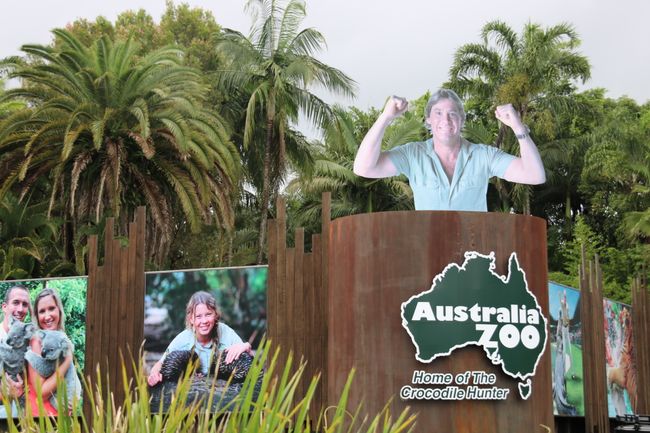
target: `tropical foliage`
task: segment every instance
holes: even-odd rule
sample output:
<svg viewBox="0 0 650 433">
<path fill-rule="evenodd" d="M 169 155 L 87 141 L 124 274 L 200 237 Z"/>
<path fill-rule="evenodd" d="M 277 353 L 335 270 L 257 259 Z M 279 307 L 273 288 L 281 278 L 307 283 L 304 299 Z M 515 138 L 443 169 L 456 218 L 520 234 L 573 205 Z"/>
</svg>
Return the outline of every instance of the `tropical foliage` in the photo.
<svg viewBox="0 0 650 433">
<path fill-rule="evenodd" d="M 115 19 L 76 20 L 55 33 L 50 46 L 24 45 L 24 58 L 4 59 L 3 71 L 20 80 L 18 88 L 0 92 L 0 269 L 4 278 L 70 274 L 83 272 L 86 237 L 103 231 L 107 216 L 114 216 L 123 235 L 137 205 L 148 206 L 147 260 L 149 269 L 175 269 L 259 263 L 264 261 L 267 218 L 273 215 L 277 194 L 287 196 L 290 228 L 304 225 L 308 234 L 320 231 L 320 199 L 322 191 L 332 191 L 332 217 L 375 211 L 411 209 L 410 189 L 405 178 L 374 180 L 355 177 L 350 169 L 358 144 L 379 115 L 375 108 L 331 107 L 315 93 L 317 89 L 352 97 L 356 85 L 345 73 L 317 59 L 326 38 L 314 28 L 302 28 L 307 11 L 304 0 L 248 0 L 245 7 L 253 19 L 250 34 L 223 28 L 210 11 L 170 2 L 159 21 L 143 10 L 123 12 Z M 492 114 L 496 105 L 511 101 L 530 127 L 545 164 L 547 183 L 533 188 L 494 180 L 488 191 L 489 210 L 528 213 L 548 220 L 549 272 L 564 283 L 576 283 L 576 261 L 583 244 L 603 263 L 607 296 L 629 301 L 629 281 L 650 258 L 650 102 L 608 98 L 606 89 L 577 90 L 591 77 L 589 61 L 580 51 L 580 38 L 572 24 L 562 23 L 545 27 L 530 21 L 518 32 L 505 22 L 491 21 L 482 26 L 480 39 L 460 46 L 450 66 L 447 85 L 463 95 L 468 118 L 463 133 L 469 140 L 496 145 L 513 154 L 519 149 L 509 129 L 501 127 Z M 387 129 L 383 149 L 427 137 L 421 123 L 428 92 L 410 103 L 413 108 Z M 318 129 L 317 138 L 307 138 L 297 127 L 302 118 Z"/>
<path fill-rule="evenodd" d="M 286 172 L 287 154 L 302 162 L 306 159 L 304 142 L 290 132 L 291 124 L 297 122 L 299 113 L 303 113 L 309 120 L 318 126 L 324 126 L 332 116 L 329 106 L 312 92 L 311 88 L 316 85 L 335 93 L 352 97 L 355 83 L 344 73 L 317 60 L 314 56 L 326 43 L 321 33 L 312 28 L 300 29 L 300 25 L 306 14 L 304 0 L 290 0 L 284 5 L 275 0 L 248 0 L 247 9 L 252 12 L 254 22 L 248 38 L 238 31 L 226 29 L 217 46 L 219 52 L 230 59 L 230 65 L 220 77 L 225 89 L 234 89 L 247 95 L 243 136 L 243 149 L 253 146 L 259 149 L 253 154 L 257 161 L 262 160 L 261 185 L 255 185 L 261 193 L 258 253 L 258 263 L 262 262 L 269 205 L 275 196 Z"/>
<path fill-rule="evenodd" d="M 235 213 L 234 228 L 230 229 L 216 228 L 211 225 L 204 224 L 199 231 L 195 233 L 184 223 L 179 225 L 175 234 L 165 263 L 161 265 L 159 269 L 183 269 L 228 266 L 244 265 L 256 263 L 257 257 L 257 250 L 259 219 L 258 205 L 254 194 L 242 189 L 239 198 L 235 203 Z"/>
<path fill-rule="evenodd" d="M 496 129 L 494 116 L 485 116 L 486 113 L 493 113 L 496 106 L 511 102 L 524 121 L 530 123 L 542 152 L 545 146 L 540 136 L 547 140 L 554 138 L 557 126 L 553 120 L 562 113 L 577 109 L 572 97 L 575 80 L 586 81 L 590 75 L 590 67 L 587 59 L 576 51 L 580 41 L 574 28 L 567 24 L 560 24 L 544 29 L 539 24 L 527 23 L 520 36 L 506 24 L 498 20 L 486 23 L 481 32 L 482 42 L 463 45 L 457 50 L 450 72 L 450 86 L 468 99 L 469 120 Z M 499 180 L 496 184 L 501 202 L 501 208 L 513 207 L 530 215 L 529 186 L 515 185 L 509 188 Z M 516 141 L 505 125 L 501 124 L 496 137 L 488 142 L 511 153 L 517 153 Z"/>
<path fill-rule="evenodd" d="M 325 130 L 323 145 L 314 154 L 314 163 L 313 172 L 300 173 L 287 187 L 287 192 L 291 198 L 290 207 L 292 224 L 317 231 L 321 218 L 321 197 L 324 192 L 332 192 L 331 212 L 333 218 L 361 213 L 394 210 L 413 210 L 413 197 L 406 178 L 400 177 L 381 179 L 368 179 L 357 176 L 353 172 L 352 167 L 358 145 L 371 125 L 365 122 L 366 118 L 375 118 L 379 113 L 373 110 L 369 115 L 353 108 L 348 111 L 336 107 L 334 120 Z M 423 124 L 417 116 L 410 112 L 388 128 L 384 136 L 383 149 L 389 149 L 404 143 L 424 139 L 425 133 Z"/>
<path fill-rule="evenodd" d="M 23 107 L 25 105 L 20 101 L 6 101 L 0 103 L 0 120 L 6 117 L 13 112 Z M 0 94 L 1 96 L 4 92 L 5 85 L 4 80 L 0 79 Z"/>
<path fill-rule="evenodd" d="M 0 125 L 0 164 L 12 168 L 0 174 L 0 198 L 13 189 L 24 195 L 46 183 L 49 190 L 49 215 L 55 208 L 76 227 L 91 222 L 97 223 L 108 214 L 117 218 L 123 229 L 132 217 L 136 206 L 146 204 L 153 223 L 148 234 L 149 257 L 159 262 L 169 247 L 173 227 L 179 216 L 193 229 L 198 230 L 201 221 L 216 220 L 225 227 L 232 227 L 233 217 L 231 195 L 236 184 L 239 164 L 236 150 L 228 138 L 228 131 L 218 115 L 203 105 L 205 89 L 199 71 L 182 65 L 182 52 L 171 47 L 155 50 L 142 57 L 137 56 L 138 46 L 131 40 L 114 42 L 104 36 L 87 47 L 68 31 L 56 29 L 57 47 L 26 45 L 21 49 L 35 60 L 28 62 L 17 60 L 9 65 L 10 77 L 23 79 L 23 86 L 4 93 L 4 100 L 23 99 L 29 105 L 6 118 Z"/>
<path fill-rule="evenodd" d="M 197 401 L 190 392 L 191 375 L 187 374 L 181 379 L 166 411 L 151 408 L 149 390 L 144 373 L 140 366 L 135 366 L 135 378 L 127 377 L 126 368 L 122 368 L 125 389 L 130 389 L 122 406 L 116 406 L 111 390 L 104 387 L 101 381 L 91 384 L 84 380 L 85 394 L 91 410 L 83 413 L 75 407 L 71 412 L 81 416 L 71 416 L 60 411 L 57 417 L 32 417 L 30 412 L 25 413 L 21 410 L 17 419 L 8 418 L 6 430 L 10 433 L 41 431 L 56 431 L 62 433 L 73 433 L 87 430 L 138 433 L 171 431 L 205 433 L 267 433 L 285 431 L 300 433 L 316 432 L 333 433 L 345 431 L 364 433 L 407 433 L 413 430 L 416 417 L 405 410 L 396 416 L 391 414 L 388 402 L 380 413 L 362 416 L 362 407 L 351 407 L 349 397 L 353 384 L 354 371 L 351 371 L 337 404 L 327 408 L 315 407 L 315 396 L 319 378 L 305 378 L 305 364 L 295 365 L 291 355 L 281 365 L 279 351 L 273 352 L 267 342 L 258 353 L 237 397 L 228 404 L 221 404 L 219 394 L 212 388 L 207 403 L 217 402 L 218 410 L 211 412 L 205 410 L 206 401 Z M 4 399 L 4 403 L 8 409 L 11 402 Z M 316 419 L 310 418 L 313 413 L 318 414 Z M 60 387 L 56 394 L 63 395 Z"/>
<path fill-rule="evenodd" d="M 72 263 L 64 259 L 58 240 L 60 222 L 56 219 L 48 217 L 46 213 L 48 203 L 31 204 L 29 198 L 21 202 L 12 194 L 8 192 L 0 203 L 0 280 L 12 279 L 29 278 L 34 275 L 65 275 L 74 272 L 74 267 Z"/>
</svg>

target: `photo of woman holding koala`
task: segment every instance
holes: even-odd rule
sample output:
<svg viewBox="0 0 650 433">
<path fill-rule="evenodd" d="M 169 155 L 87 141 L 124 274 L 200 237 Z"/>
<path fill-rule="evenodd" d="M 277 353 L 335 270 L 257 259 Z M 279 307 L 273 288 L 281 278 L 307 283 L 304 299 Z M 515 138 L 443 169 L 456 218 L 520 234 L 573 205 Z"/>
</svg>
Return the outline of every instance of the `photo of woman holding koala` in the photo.
<svg viewBox="0 0 650 433">
<path fill-rule="evenodd" d="M 44 288 L 35 297 L 33 307 L 33 320 L 37 329 L 31 341 L 30 349 L 25 356 L 27 363 L 27 379 L 30 391 L 26 397 L 26 404 L 31 407 L 32 414 L 38 414 L 37 388 L 39 389 L 47 415 L 57 415 L 60 401 L 70 409 L 74 400 L 80 401 L 81 395 L 81 385 L 73 363 L 73 345 L 65 332 L 65 315 L 60 296 L 54 289 Z M 66 383 L 66 396 L 57 396 L 57 376 Z"/>
</svg>

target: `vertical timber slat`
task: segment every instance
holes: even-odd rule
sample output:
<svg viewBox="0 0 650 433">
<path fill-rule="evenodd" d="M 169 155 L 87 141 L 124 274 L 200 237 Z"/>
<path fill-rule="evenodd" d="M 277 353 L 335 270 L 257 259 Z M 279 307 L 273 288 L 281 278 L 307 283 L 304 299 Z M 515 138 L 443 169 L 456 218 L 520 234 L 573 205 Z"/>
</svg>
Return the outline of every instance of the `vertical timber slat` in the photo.
<svg viewBox="0 0 650 433">
<path fill-rule="evenodd" d="M 324 350 L 324 342 L 327 338 L 321 334 L 319 327 L 322 320 L 324 305 L 317 303 L 318 296 L 323 289 L 322 278 L 323 271 L 322 264 L 322 235 L 312 235 L 312 268 L 313 272 L 312 279 L 312 286 L 310 291 L 311 317 L 310 332 L 308 342 L 311 348 L 311 358 L 309 359 L 310 371 L 312 376 L 318 373 L 321 374 L 320 384 L 315 394 L 314 399 L 315 403 L 311 415 L 313 419 L 317 419 L 318 415 L 318 408 L 325 404 L 324 393 L 327 387 L 324 376 L 325 372 L 325 366 L 322 361 L 325 359 Z"/>
<path fill-rule="evenodd" d="M 128 319 L 130 315 L 128 313 L 129 305 L 128 307 L 130 293 L 128 281 L 129 275 L 129 247 L 119 248 L 120 267 L 118 292 L 118 303 L 119 307 L 115 318 L 117 321 L 117 327 L 119 331 L 117 338 L 120 336 L 130 336 L 132 331 L 131 324 Z M 126 377 L 134 377 L 130 366 L 128 349 L 125 347 L 117 354 L 120 365 L 123 359 L 126 372 L 131 372 Z M 123 376 L 120 375 L 116 378 L 118 385 L 121 381 Z M 126 342 L 130 347 L 130 340 Z M 123 390 L 122 385 L 119 389 Z"/>
<path fill-rule="evenodd" d="M 304 343 L 304 336 L 307 331 L 305 324 L 304 307 L 304 287 L 303 283 L 304 261 L 304 228 L 299 228 L 295 230 L 294 243 L 294 270 L 293 305 L 292 312 L 294 324 L 300 324 L 296 328 L 292 345 L 295 349 L 295 355 L 297 360 L 303 362 L 306 360 L 306 349 Z M 303 380 L 299 386 L 300 396 L 306 393 L 308 384 L 307 380 Z"/>
<path fill-rule="evenodd" d="M 331 215 L 331 192 L 326 192 L 322 194 L 321 229 L 322 234 L 321 243 L 321 284 L 316 293 L 318 305 L 322 306 L 317 325 L 318 332 L 322 339 L 319 346 L 321 350 L 317 362 L 322 368 L 320 395 L 322 404 L 326 404 L 330 397 L 327 392 L 329 378 L 326 366 L 328 361 L 328 334 L 329 330 L 328 317 L 331 317 L 328 309 L 330 304 L 328 291 L 329 283 L 329 253 L 330 237 Z"/>
<path fill-rule="evenodd" d="M 122 269 L 121 264 L 121 247 L 119 239 L 113 239 L 111 243 L 111 248 L 112 260 L 109 266 L 104 268 L 110 273 L 111 282 L 107 294 L 110 300 L 110 306 L 109 327 L 107 325 L 108 347 L 117 349 L 107 351 L 106 364 L 106 370 L 110 372 L 108 384 L 111 391 L 114 394 L 116 401 L 123 401 L 123 386 L 121 386 L 122 376 L 118 370 L 114 371 L 110 371 L 116 364 L 121 366 L 119 355 L 121 345 L 118 343 L 118 339 L 126 337 L 117 333 L 120 331 L 119 314 L 121 289 L 120 285 L 121 279 L 121 271 L 126 272 L 128 269 Z"/>
<path fill-rule="evenodd" d="M 283 318 L 285 335 L 283 336 L 284 342 L 282 349 L 285 356 L 292 352 L 296 360 L 299 359 L 299 354 L 300 348 L 296 347 L 295 343 L 296 329 L 290 330 L 290 324 L 297 324 L 294 317 L 297 306 L 294 301 L 295 297 L 294 289 L 295 285 L 294 265 L 295 261 L 295 248 L 287 248 L 285 251 L 285 273 L 286 277 L 284 285 L 285 287 L 285 293 L 283 314 Z M 299 326 L 295 326 L 297 329 Z"/>
<path fill-rule="evenodd" d="M 105 226 L 104 243 L 104 261 L 100 275 L 102 279 L 101 288 L 101 296 L 103 307 L 100 304 L 99 308 L 102 308 L 102 334 L 100 340 L 104 343 L 105 347 L 110 347 L 110 332 L 112 324 L 112 318 L 111 316 L 113 307 L 111 304 L 111 291 L 113 287 L 112 273 L 113 263 L 113 248 L 114 222 L 114 218 L 108 218 Z M 100 353 L 100 357 L 97 361 L 100 367 L 101 371 L 106 371 L 108 374 L 108 360 L 111 350 Z M 105 385 L 110 386 L 107 380 Z"/>
<path fill-rule="evenodd" d="M 650 308 L 647 285 L 644 278 L 638 277 L 633 281 L 632 293 L 633 303 L 632 302 L 633 334 L 637 373 L 637 386 L 636 407 L 633 407 L 634 412 L 638 414 L 650 414 Z"/>
<path fill-rule="evenodd" d="M 286 283 L 287 278 L 286 269 L 286 212 L 285 203 L 282 197 L 278 197 L 276 206 L 277 218 L 276 226 L 277 230 L 277 243 L 278 247 L 277 254 L 277 286 L 278 290 L 276 294 L 276 298 L 277 320 L 275 325 L 277 338 L 275 343 L 276 347 L 280 347 L 285 351 L 287 348 L 287 336 L 288 328 L 284 319 L 286 311 L 286 296 L 287 292 Z"/>
<path fill-rule="evenodd" d="M 313 301 L 313 253 L 305 253 L 303 259 L 303 304 L 301 307 L 303 319 L 303 327 L 304 327 L 301 344 L 304 349 L 304 355 L 307 362 L 306 369 L 306 378 L 311 378 L 317 373 L 310 361 L 313 357 L 314 345 L 310 334 L 314 324 L 313 319 L 314 306 Z M 307 391 L 308 385 L 305 383 L 305 392 Z"/>
<path fill-rule="evenodd" d="M 277 239 L 277 222 L 269 218 L 267 231 L 268 247 L 268 257 L 267 294 L 267 338 L 275 344 L 277 343 L 279 337 L 276 326 L 278 318 L 278 305 L 277 299 L 279 290 L 279 285 L 277 279 L 277 256 L 279 247 Z"/>
<path fill-rule="evenodd" d="M 145 243 L 146 223 L 146 210 L 144 206 L 139 206 L 136 212 L 135 224 L 136 236 L 136 245 L 129 245 L 129 249 L 135 249 L 135 269 L 133 272 L 133 278 L 130 282 L 131 290 L 129 294 L 130 298 L 134 299 L 133 306 L 134 310 L 130 316 L 133 318 L 134 330 L 132 336 L 131 347 L 136 357 L 139 349 L 143 342 L 144 336 L 144 305 L 146 288 L 145 285 L 145 255 L 146 247 Z"/>
<path fill-rule="evenodd" d="M 131 371 L 129 353 L 132 349 L 135 357 L 143 339 L 145 282 L 144 275 L 145 221 L 145 209 L 141 206 L 136 212 L 135 222 L 129 224 L 128 247 L 122 248 L 119 240 L 114 238 L 114 222 L 112 218 L 107 219 L 104 235 L 104 257 L 102 266 L 98 266 L 98 236 L 90 236 L 88 240 L 88 274 L 86 324 L 86 359 L 84 375 L 89 379 L 92 390 L 99 382 L 103 386 L 104 398 L 112 398 L 106 394 L 110 389 L 116 405 L 120 405 L 124 398 L 125 389 L 122 380 L 122 354 L 126 365 L 127 372 Z M 88 417 L 92 412 L 88 397 L 84 401 L 84 412 Z"/>
<path fill-rule="evenodd" d="M 580 271 L 581 315 L 583 343 L 585 347 L 584 353 L 588 353 L 592 355 L 583 359 L 585 408 L 585 432 L 604 433 L 609 432 L 609 423 L 607 401 L 605 359 L 604 317 L 602 291 L 602 274 L 597 255 L 593 261 L 587 260 L 585 250 L 583 245 Z"/>
<path fill-rule="evenodd" d="M 127 295 L 123 297 L 128 300 L 128 294 L 133 292 L 137 290 L 137 286 L 136 273 L 138 272 L 136 264 L 136 248 L 129 248 L 125 256 L 127 259 L 127 278 L 125 286 L 127 291 Z M 136 326 L 133 315 L 126 314 L 126 306 L 124 312 L 126 315 L 125 322 L 125 326 L 126 332 L 130 335 L 137 335 L 138 328 Z M 137 245 L 137 222 L 132 222 L 129 224 L 128 245 Z M 139 356 L 139 347 L 133 347 L 132 345 L 129 347 L 130 353 L 124 353 L 125 361 L 130 360 L 132 356 L 134 360 Z M 131 372 L 130 367 L 127 371 Z"/>
<path fill-rule="evenodd" d="M 268 328 L 267 332 L 275 347 L 282 349 L 282 358 L 286 358 L 290 351 L 294 354 L 296 362 L 303 358 L 307 363 L 300 391 L 306 391 L 312 377 L 321 373 L 320 385 L 315 394 L 312 403 L 312 417 L 318 417 L 318 409 L 325 403 L 326 384 L 325 371 L 327 335 L 327 289 L 325 276 L 328 257 L 326 251 L 330 217 L 330 194 L 323 194 L 322 231 L 325 235 L 312 234 L 312 253 L 305 253 L 304 228 L 298 228 L 295 232 L 294 248 L 287 248 L 286 204 L 282 197 L 278 197 L 276 205 L 277 212 L 275 220 L 269 220 L 268 227 Z"/>
<path fill-rule="evenodd" d="M 594 360 L 599 359 L 598 368 L 594 370 L 598 376 L 596 382 L 598 395 L 601 396 L 598 407 L 599 421 L 604 427 L 603 431 L 609 431 L 609 421 L 607 401 L 606 370 L 605 366 L 602 360 L 606 359 L 605 352 L 605 339 L 603 321 L 604 323 L 603 292 L 603 280 L 602 269 L 600 265 L 598 255 L 596 255 L 594 261 L 595 276 L 594 274 L 595 285 L 593 293 L 594 297 L 593 302 L 594 322 L 597 340 L 595 342 Z M 598 326 L 599 322 L 601 326 Z"/>
</svg>

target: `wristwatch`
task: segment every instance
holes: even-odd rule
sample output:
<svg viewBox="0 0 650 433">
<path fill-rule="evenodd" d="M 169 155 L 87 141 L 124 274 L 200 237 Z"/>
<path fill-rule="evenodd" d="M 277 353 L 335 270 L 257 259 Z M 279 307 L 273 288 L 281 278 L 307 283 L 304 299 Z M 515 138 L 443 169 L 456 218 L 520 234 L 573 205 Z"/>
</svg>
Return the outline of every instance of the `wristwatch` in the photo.
<svg viewBox="0 0 650 433">
<path fill-rule="evenodd" d="M 524 124 L 525 132 L 521 134 L 515 134 L 515 137 L 519 140 L 521 140 L 526 138 L 530 136 L 530 130 L 528 126 Z"/>
</svg>

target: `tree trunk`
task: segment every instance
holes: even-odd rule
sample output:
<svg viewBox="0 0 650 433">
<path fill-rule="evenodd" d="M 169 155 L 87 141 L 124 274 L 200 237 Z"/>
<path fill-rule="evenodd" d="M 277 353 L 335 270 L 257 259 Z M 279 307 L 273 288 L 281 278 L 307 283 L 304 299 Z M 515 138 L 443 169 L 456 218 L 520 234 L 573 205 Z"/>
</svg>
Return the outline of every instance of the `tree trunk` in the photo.
<svg viewBox="0 0 650 433">
<path fill-rule="evenodd" d="M 500 149 L 503 142 L 505 138 L 506 130 L 507 127 L 503 124 L 500 124 L 499 131 L 497 137 L 495 141 L 495 147 L 499 148 Z"/>
<path fill-rule="evenodd" d="M 502 208 L 508 207 L 508 211 L 511 207 L 509 197 L 509 192 L 505 184 L 501 179 L 497 178 L 495 182 L 495 187 L 499 196 L 501 203 Z M 504 124 L 500 124 L 499 131 L 497 137 L 495 141 L 495 147 L 500 149 L 506 134 L 506 127 Z"/>
<path fill-rule="evenodd" d="M 227 249 L 226 255 L 227 253 L 227 258 L 226 263 L 228 267 L 232 266 L 232 260 L 234 253 L 234 244 L 235 228 L 233 228 L 227 231 L 228 244 Z"/>
<path fill-rule="evenodd" d="M 263 176 L 262 196 L 260 203 L 260 223 L 258 241 L 258 247 L 257 264 L 262 264 L 264 256 L 265 243 L 269 205 L 271 192 L 270 191 L 270 175 L 271 153 L 271 149 L 273 137 L 273 117 L 269 116 L 267 119 L 267 132 L 264 153 Z"/>
<path fill-rule="evenodd" d="M 571 192 L 568 188 L 566 192 L 565 203 L 565 218 L 564 225 L 566 232 L 566 233 L 570 233 L 570 229 L 572 221 L 572 209 L 571 196 Z"/>
<path fill-rule="evenodd" d="M 523 214 L 526 215 L 531 215 L 530 202 L 530 197 L 532 192 L 532 188 L 531 186 L 529 190 L 528 187 L 525 192 Z M 523 122 L 527 112 L 527 108 L 528 104 L 524 103 L 521 108 L 520 113 L 520 118 Z M 521 155 L 521 149 L 520 151 L 520 157 Z"/>
<path fill-rule="evenodd" d="M 524 199 L 523 214 L 526 215 L 531 215 L 530 202 L 530 191 L 527 189 L 524 194 L 525 195 Z"/>
<path fill-rule="evenodd" d="M 510 212 L 511 204 L 509 198 L 509 193 L 506 187 L 504 180 L 497 177 L 494 184 L 500 199 L 501 205 L 501 209 L 506 209 Z"/>
</svg>

